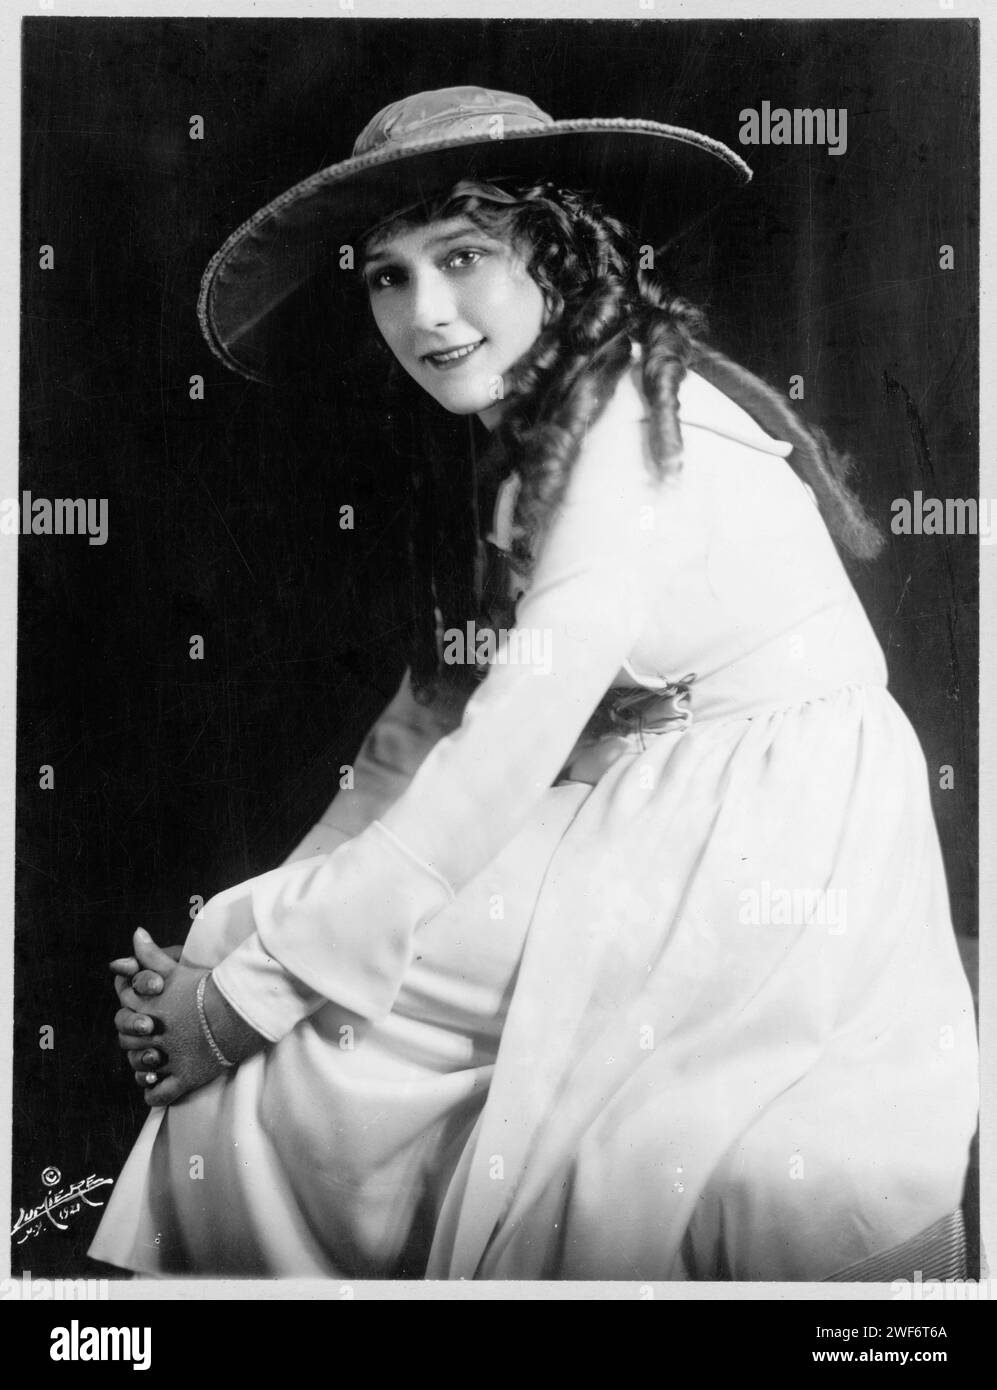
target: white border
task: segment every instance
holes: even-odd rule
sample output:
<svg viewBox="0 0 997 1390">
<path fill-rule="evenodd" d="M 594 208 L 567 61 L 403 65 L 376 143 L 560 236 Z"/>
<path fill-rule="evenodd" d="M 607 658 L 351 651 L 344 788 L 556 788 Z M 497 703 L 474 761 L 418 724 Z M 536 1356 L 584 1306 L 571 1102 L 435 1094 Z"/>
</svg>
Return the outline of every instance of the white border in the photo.
<svg viewBox="0 0 997 1390">
<path fill-rule="evenodd" d="M 328 18 L 352 19 L 421 18 L 682 19 L 979 19 L 982 79 L 980 496 L 997 497 L 997 461 L 994 454 L 997 407 L 982 378 L 982 364 L 997 360 L 993 302 L 995 176 L 989 155 L 997 153 L 991 73 L 997 72 L 997 23 L 981 0 L 879 0 L 795 0 L 739 0 L 510 0 L 329 0 L 325 3 L 87 3 L 83 0 L 23 0 L 0 10 L 0 192 L 3 233 L 0 256 L 0 496 L 18 496 L 19 227 L 20 216 L 20 20 L 24 16 Z M 638 1283 L 432 1283 L 409 1281 L 193 1280 L 111 1281 L 111 1299 L 436 1300 L 580 1299 L 629 1300 L 652 1296 L 676 1301 L 891 1300 L 890 1284 Z M 983 1086 L 980 1148 L 982 1274 L 987 1275 L 986 1251 L 997 1251 L 997 1082 L 991 1062 L 997 1050 L 994 1023 L 997 959 L 989 934 L 997 891 L 997 860 L 986 848 L 997 846 L 997 779 L 993 776 L 997 730 L 989 716 L 997 707 L 997 655 L 984 639 L 994 629 L 997 546 L 981 546 L 980 825 L 980 991 Z M 14 537 L 0 537 L 0 970 L 0 1124 L 0 1191 L 7 1213 L 11 1210 L 10 1122 L 12 1113 L 15 699 L 16 603 L 16 546 Z M 6 1247 L 0 1257 L 0 1278 L 10 1275 L 10 1254 Z M 949 1306 L 947 1300 L 930 1304 L 936 1310 Z"/>
</svg>

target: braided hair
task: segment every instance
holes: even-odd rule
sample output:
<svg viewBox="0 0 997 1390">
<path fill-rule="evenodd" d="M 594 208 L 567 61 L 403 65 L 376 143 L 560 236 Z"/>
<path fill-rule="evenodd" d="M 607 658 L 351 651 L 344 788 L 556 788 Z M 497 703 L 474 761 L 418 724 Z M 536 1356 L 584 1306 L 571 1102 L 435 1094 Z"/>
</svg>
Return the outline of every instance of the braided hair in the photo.
<svg viewBox="0 0 997 1390">
<path fill-rule="evenodd" d="M 853 459 L 834 450 L 822 431 L 803 422 L 779 391 L 705 342 L 706 324 L 701 310 L 669 292 L 653 268 L 644 268 L 636 234 L 587 195 L 543 181 L 501 185 L 466 178 L 416 211 L 411 210 L 369 232 L 366 240 L 430 220 L 463 215 L 488 235 L 522 248 L 527 269 L 545 297 L 548 318 L 531 347 L 504 375 L 504 412 L 490 442 L 486 465 L 518 470 L 522 481 L 516 505 L 513 559 L 521 573 L 530 573 L 543 536 L 564 496 L 586 432 L 609 402 L 618 381 L 631 364 L 632 342 L 641 344 L 641 385 L 649 406 L 651 463 L 660 479 L 676 473 L 683 466 L 678 391 L 690 368 L 728 395 L 770 433 L 794 445 L 788 462 L 811 488 L 830 533 L 846 554 L 871 560 L 881 549 L 883 538 L 849 484 Z M 438 667 L 435 614 L 438 607 L 446 620 L 462 620 L 473 605 L 468 577 L 474 541 L 466 525 L 448 523 L 449 560 L 444 563 L 442 539 L 432 520 L 441 516 L 439 463 L 450 452 L 424 421 L 418 430 L 429 449 L 420 462 L 412 458 L 413 686 L 430 696 Z"/>
</svg>

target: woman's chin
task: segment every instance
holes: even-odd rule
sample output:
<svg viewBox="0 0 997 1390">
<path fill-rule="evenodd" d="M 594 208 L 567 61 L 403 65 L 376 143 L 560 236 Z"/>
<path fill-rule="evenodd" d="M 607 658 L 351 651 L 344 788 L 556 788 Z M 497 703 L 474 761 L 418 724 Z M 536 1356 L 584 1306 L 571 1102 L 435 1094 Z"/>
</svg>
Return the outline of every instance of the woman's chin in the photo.
<svg viewBox="0 0 997 1390">
<path fill-rule="evenodd" d="M 464 389 L 449 391 L 428 391 L 441 407 L 450 413 L 459 415 L 480 414 L 494 407 L 497 403 L 487 390 Z"/>
</svg>

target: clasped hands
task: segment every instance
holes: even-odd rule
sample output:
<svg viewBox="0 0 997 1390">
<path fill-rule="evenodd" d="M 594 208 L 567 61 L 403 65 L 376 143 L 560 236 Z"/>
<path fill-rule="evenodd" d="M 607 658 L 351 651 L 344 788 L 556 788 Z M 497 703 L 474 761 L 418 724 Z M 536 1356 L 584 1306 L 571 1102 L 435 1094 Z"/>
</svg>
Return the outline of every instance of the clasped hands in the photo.
<svg viewBox="0 0 997 1390">
<path fill-rule="evenodd" d="M 181 946 L 161 949 L 141 927 L 133 934 L 134 956 L 115 959 L 110 965 L 120 1006 L 115 1016 L 119 1045 L 126 1053 L 149 1107 L 166 1106 L 209 1082 L 226 1068 L 222 1058 L 235 1066 L 264 1046 L 265 1040 L 230 1005 L 214 984 L 210 971 L 180 963 Z M 197 1001 L 198 983 L 206 976 L 203 994 L 203 1022 Z"/>
</svg>

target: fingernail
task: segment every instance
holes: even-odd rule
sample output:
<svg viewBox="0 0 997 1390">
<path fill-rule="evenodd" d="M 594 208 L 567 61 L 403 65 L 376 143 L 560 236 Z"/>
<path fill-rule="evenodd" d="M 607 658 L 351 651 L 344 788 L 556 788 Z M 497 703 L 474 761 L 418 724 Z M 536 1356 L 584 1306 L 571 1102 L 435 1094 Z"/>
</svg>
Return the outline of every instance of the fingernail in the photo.
<svg viewBox="0 0 997 1390">
<path fill-rule="evenodd" d="M 144 942 L 151 942 L 151 938 L 147 931 L 141 927 L 136 930 L 136 935 Z"/>
</svg>

